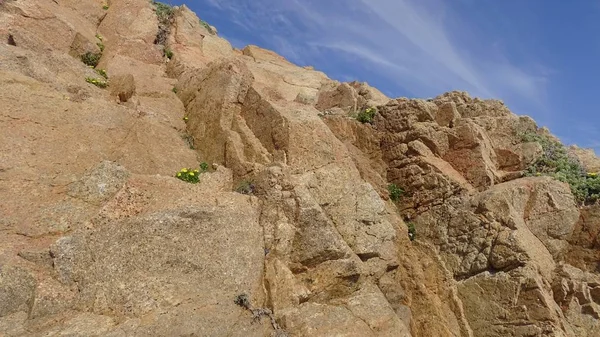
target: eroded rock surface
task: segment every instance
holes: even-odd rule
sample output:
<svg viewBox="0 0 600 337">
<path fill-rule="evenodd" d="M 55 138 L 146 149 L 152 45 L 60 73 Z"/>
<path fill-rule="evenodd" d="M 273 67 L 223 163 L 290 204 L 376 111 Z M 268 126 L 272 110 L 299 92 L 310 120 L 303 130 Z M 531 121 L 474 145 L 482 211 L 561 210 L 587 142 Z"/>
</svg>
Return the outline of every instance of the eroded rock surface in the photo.
<svg viewBox="0 0 600 337">
<path fill-rule="evenodd" d="M 567 185 L 549 177 L 524 177 L 524 170 L 542 155 L 540 143 L 523 141 L 522 133 L 542 131 L 531 118 L 516 116 L 500 101 L 472 98 L 465 92 L 449 92 L 430 100 L 390 99 L 364 82 L 339 83 L 310 67 L 298 67 L 271 51 L 253 45 L 237 51 L 185 6 L 172 8 L 167 17 L 158 18 L 156 8 L 147 0 L 111 0 L 105 9 L 101 0 L 0 1 L 0 129 L 0 336 L 597 336 L 600 332 L 599 205 L 580 208 Z M 209 163 L 195 185 L 174 177 L 183 168 L 198 168 L 202 162 Z M 599 160 L 589 151 L 571 148 L 589 172 L 595 173 Z M 354 117 L 369 107 L 377 110 L 371 123 L 361 123 Z M 106 90 L 87 82 L 85 78 L 102 78 L 102 69 L 109 79 Z M 81 55 L 99 54 L 96 70 L 82 64 Z M 390 199 L 389 183 L 405 190 L 399 201 Z M 417 231 L 413 242 L 407 231 Z"/>
</svg>

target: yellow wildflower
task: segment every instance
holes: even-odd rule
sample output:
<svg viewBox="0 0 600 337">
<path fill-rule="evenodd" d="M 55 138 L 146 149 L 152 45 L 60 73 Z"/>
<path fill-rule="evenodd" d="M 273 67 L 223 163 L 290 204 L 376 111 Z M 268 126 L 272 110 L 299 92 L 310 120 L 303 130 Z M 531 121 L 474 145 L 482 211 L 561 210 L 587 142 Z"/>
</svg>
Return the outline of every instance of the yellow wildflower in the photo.
<svg viewBox="0 0 600 337">
<path fill-rule="evenodd" d="M 178 172 L 177 175 L 177 177 L 181 177 L 181 172 Z"/>
<path fill-rule="evenodd" d="M 196 174 L 194 172 L 190 172 L 189 174 L 190 176 L 194 176 Z"/>
<path fill-rule="evenodd" d="M 598 175 L 598 173 L 596 172 L 590 172 L 589 171 L 588 176 L 593 177 L 599 176 Z"/>
<path fill-rule="evenodd" d="M 537 176 L 541 176 L 541 173 L 537 172 L 536 175 Z"/>
<path fill-rule="evenodd" d="M 181 172 L 186 173 L 188 172 L 187 168 L 182 168 Z"/>
</svg>

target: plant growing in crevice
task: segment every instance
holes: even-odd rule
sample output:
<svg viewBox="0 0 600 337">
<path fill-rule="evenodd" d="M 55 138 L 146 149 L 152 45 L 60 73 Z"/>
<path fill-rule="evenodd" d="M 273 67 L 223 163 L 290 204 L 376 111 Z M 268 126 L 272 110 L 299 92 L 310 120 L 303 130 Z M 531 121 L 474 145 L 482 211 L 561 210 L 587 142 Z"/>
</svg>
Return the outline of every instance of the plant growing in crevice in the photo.
<svg viewBox="0 0 600 337">
<path fill-rule="evenodd" d="M 108 79 L 108 74 L 107 76 L 106 70 L 102 69 L 95 69 L 95 72 L 106 79 Z"/>
<path fill-rule="evenodd" d="M 155 11 L 159 22 L 167 23 L 168 22 L 173 18 L 175 11 L 175 10 L 172 5 L 167 4 L 157 1 L 152 1 L 152 3 L 155 7 Z"/>
<path fill-rule="evenodd" d="M 207 172 L 209 170 L 209 166 L 208 163 L 204 162 L 203 161 L 200 165 L 200 168 L 201 172 Z"/>
<path fill-rule="evenodd" d="M 178 93 L 178 89 L 175 87 L 173 87 L 172 90 L 173 93 L 177 94 Z"/>
<path fill-rule="evenodd" d="M 105 88 L 108 86 L 108 82 L 103 80 L 101 80 L 94 78 L 90 77 L 86 77 L 86 82 L 87 82 L 101 88 Z"/>
<path fill-rule="evenodd" d="M 394 184 L 389 184 L 388 186 L 388 190 L 390 197 L 390 199 L 394 202 L 398 202 L 404 193 L 404 190 L 396 185 Z"/>
<path fill-rule="evenodd" d="M 414 241 L 416 238 L 416 228 L 414 223 L 412 222 L 407 222 L 406 224 L 408 228 L 408 236 L 410 240 L 410 241 Z"/>
<path fill-rule="evenodd" d="M 164 56 L 168 58 L 170 61 L 174 55 L 173 51 L 169 48 L 164 48 Z"/>
<path fill-rule="evenodd" d="M 373 107 L 370 107 L 365 109 L 358 113 L 356 117 L 357 120 L 362 123 L 372 123 L 375 115 L 377 111 L 377 109 Z"/>
<path fill-rule="evenodd" d="M 96 67 L 98 64 L 102 55 L 102 53 L 97 53 L 87 52 L 81 56 L 81 58 L 82 62 L 88 66 L 92 67 Z"/>
<path fill-rule="evenodd" d="M 255 187 L 254 183 L 250 180 L 243 180 L 238 186 L 235 191 L 238 193 L 249 195 L 253 195 L 255 191 Z"/>
<path fill-rule="evenodd" d="M 97 66 L 102 56 L 102 54 L 104 50 L 104 44 L 102 43 L 103 39 L 99 34 L 94 35 L 100 42 L 97 43 L 98 48 L 99 46 L 100 51 L 99 53 L 87 52 L 85 54 L 81 55 L 81 61 L 88 66 L 94 68 Z"/>
<path fill-rule="evenodd" d="M 199 19 L 200 24 L 207 30 L 210 34 L 215 35 L 216 33 L 210 25 L 205 21 L 201 19 Z"/>
<path fill-rule="evenodd" d="M 155 8 L 155 12 L 157 16 L 159 24 L 158 31 L 154 43 L 161 45 L 165 45 L 169 36 L 175 13 L 175 9 L 170 5 L 155 1 L 151 1 Z"/>
<path fill-rule="evenodd" d="M 586 172 L 580 161 L 575 157 L 569 154 L 565 146 L 558 141 L 549 136 L 532 132 L 527 132 L 520 135 L 523 142 L 538 142 L 542 148 L 542 155 L 524 171 L 526 176 L 549 176 L 561 181 L 569 184 L 572 192 L 579 204 L 592 204 L 600 201 L 600 178 L 596 172 Z"/>
<path fill-rule="evenodd" d="M 208 165 L 206 162 L 202 162 L 199 166 L 199 169 L 183 168 L 176 174 L 176 177 L 181 180 L 191 183 L 198 183 L 200 180 L 200 176 L 202 173 L 206 173 L 208 170 Z"/>
<path fill-rule="evenodd" d="M 195 184 L 199 182 L 199 177 L 200 173 L 199 170 L 193 170 L 190 168 L 182 168 L 176 175 L 177 178 L 183 181 L 184 181 Z"/>
</svg>

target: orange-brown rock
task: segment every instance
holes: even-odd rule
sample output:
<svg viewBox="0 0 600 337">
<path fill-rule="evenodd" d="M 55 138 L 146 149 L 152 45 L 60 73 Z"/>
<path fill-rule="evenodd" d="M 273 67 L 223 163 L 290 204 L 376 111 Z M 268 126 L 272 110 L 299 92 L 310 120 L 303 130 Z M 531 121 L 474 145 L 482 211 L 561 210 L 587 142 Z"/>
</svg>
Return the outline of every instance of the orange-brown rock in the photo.
<svg viewBox="0 0 600 337">
<path fill-rule="evenodd" d="M 600 279 L 598 263 L 599 214 L 597 204 L 579 208 L 567 185 L 549 177 L 523 177 L 523 171 L 541 155 L 541 144 L 521 141 L 523 132 L 543 132 L 531 118 L 515 116 L 501 101 L 472 98 L 465 92 L 449 92 L 429 100 L 387 97 L 366 83 L 335 81 L 311 67 L 299 67 L 271 51 L 252 45 L 237 51 L 185 6 L 173 7 L 173 17 L 160 24 L 153 3 L 146 0 L 47 0 L 0 1 L 0 201 L 0 335 L 5 336 L 478 336 L 596 336 L 599 332 Z M 109 88 L 101 89 L 85 81 L 101 75 L 81 62 L 82 54 L 102 51 L 98 69 L 107 70 Z M 598 160 L 592 152 L 571 148 L 589 172 L 596 172 Z M 354 116 L 368 107 L 378 111 L 371 123 L 360 123 Z M 195 185 L 175 177 L 184 167 L 200 177 Z M 399 200 L 391 200 L 387 185 L 394 184 L 405 191 Z"/>
</svg>

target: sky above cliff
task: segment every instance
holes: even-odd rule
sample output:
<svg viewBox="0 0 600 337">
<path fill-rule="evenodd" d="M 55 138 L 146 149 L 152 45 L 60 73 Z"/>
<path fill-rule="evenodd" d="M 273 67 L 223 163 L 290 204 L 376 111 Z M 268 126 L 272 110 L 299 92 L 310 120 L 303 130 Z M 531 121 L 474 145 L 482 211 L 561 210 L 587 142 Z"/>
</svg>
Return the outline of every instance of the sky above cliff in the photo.
<svg viewBox="0 0 600 337">
<path fill-rule="evenodd" d="M 378 88 L 390 97 L 408 97 L 429 98 L 451 90 L 466 90 L 474 97 L 502 99 L 515 114 L 532 116 L 540 126 L 547 126 L 566 143 L 594 148 L 600 155 L 600 117 L 594 102 L 600 94 L 600 40 L 596 37 L 600 29 L 600 1 L 516 0 L 503 1 L 491 0 L 204 0 L 187 1 L 172 0 L 173 6 L 185 3 L 203 19 L 218 28 L 220 35 L 239 48 L 251 44 L 274 50 L 296 64 L 313 66 L 335 79 L 343 81 L 364 81 Z"/>
</svg>

